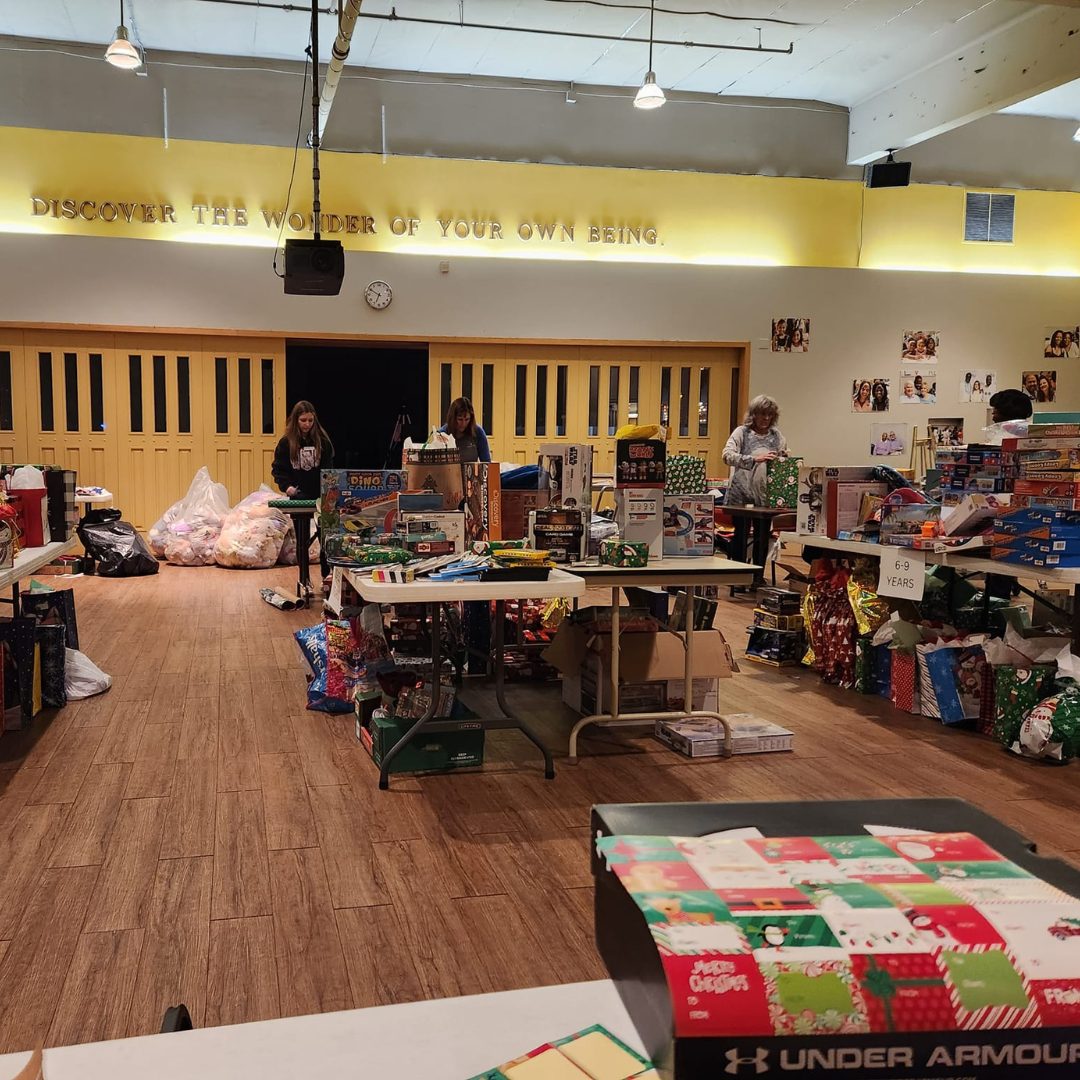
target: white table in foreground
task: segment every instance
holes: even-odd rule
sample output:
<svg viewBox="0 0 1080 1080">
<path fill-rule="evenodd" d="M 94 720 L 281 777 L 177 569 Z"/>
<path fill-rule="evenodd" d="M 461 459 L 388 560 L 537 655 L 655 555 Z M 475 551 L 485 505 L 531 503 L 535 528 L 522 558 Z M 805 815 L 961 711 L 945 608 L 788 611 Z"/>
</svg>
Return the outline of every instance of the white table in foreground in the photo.
<svg viewBox="0 0 1080 1080">
<path fill-rule="evenodd" d="M 47 1080 L 230 1080 L 251 1076 L 263 1080 L 300 1080 L 315 1076 L 357 1078 L 361 1080 L 464 1080 L 549 1042 L 599 1022 L 637 1052 L 642 1052 L 641 1042 L 612 982 L 598 981 L 296 1017 L 51 1049 L 44 1053 L 44 1074 Z M 24 1053 L 0 1056 L 0 1080 L 11 1080 L 30 1056 Z"/>
<path fill-rule="evenodd" d="M 719 720 L 725 731 L 725 754 L 731 754 L 732 735 L 726 720 L 717 713 L 693 711 L 693 632 L 685 633 L 684 696 L 689 708 L 683 712 L 643 713 L 622 714 L 619 710 L 619 653 L 618 642 L 620 629 L 619 596 L 620 589 L 632 587 L 676 587 L 686 589 L 688 622 L 692 623 L 693 602 L 697 587 L 705 586 L 751 585 L 760 567 L 715 556 L 711 557 L 666 557 L 641 568 L 618 567 L 596 564 L 573 564 L 567 568 L 591 587 L 609 587 L 611 591 L 612 630 L 610 636 L 610 712 L 581 717 L 570 732 L 568 754 L 571 761 L 576 761 L 578 736 L 584 726 L 633 726 L 652 725 L 656 719 L 674 720 L 695 717 Z"/>
<path fill-rule="evenodd" d="M 75 502 L 83 504 L 87 507 L 98 505 L 112 505 L 114 498 L 113 494 L 105 489 L 100 490 L 102 491 L 91 494 L 79 494 L 77 489 L 75 496 Z"/>
<path fill-rule="evenodd" d="M 12 602 L 15 616 L 19 615 L 19 581 L 30 576 L 42 567 L 63 555 L 73 553 L 80 545 L 75 537 L 65 542 L 53 542 L 40 547 L 26 548 L 15 557 L 13 567 L 0 572 L 0 591 L 10 587 L 12 591 Z"/>
<path fill-rule="evenodd" d="M 538 748 L 544 757 L 546 779 L 554 779 L 554 766 L 551 752 L 527 723 L 512 714 L 505 699 L 504 644 L 504 606 L 506 600 L 529 599 L 576 598 L 584 593 L 586 585 L 580 576 L 553 568 L 546 580 L 438 581 L 423 577 L 407 583 L 377 582 L 358 570 L 345 570 L 344 575 L 365 602 L 381 604 L 414 603 L 427 605 L 431 619 L 431 653 L 433 677 L 437 679 L 441 666 L 441 604 L 462 601 L 496 602 L 493 650 L 495 697 L 504 719 L 459 722 L 434 719 L 440 695 L 433 693 L 425 715 L 416 722 L 381 761 L 379 787 L 383 790 L 388 789 L 390 768 L 393 759 L 422 731 L 433 732 L 482 727 L 486 730 L 517 728 Z"/>
</svg>

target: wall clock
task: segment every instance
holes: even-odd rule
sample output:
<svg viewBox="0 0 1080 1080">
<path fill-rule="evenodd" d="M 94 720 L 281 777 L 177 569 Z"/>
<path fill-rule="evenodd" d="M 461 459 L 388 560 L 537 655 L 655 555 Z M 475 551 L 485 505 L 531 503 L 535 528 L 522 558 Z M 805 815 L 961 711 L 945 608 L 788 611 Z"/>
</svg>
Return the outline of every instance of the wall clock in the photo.
<svg viewBox="0 0 1080 1080">
<path fill-rule="evenodd" d="M 365 288 L 364 297 L 369 306 L 375 310 L 384 310 L 391 304 L 393 297 L 392 287 L 384 280 L 374 280 Z"/>
</svg>

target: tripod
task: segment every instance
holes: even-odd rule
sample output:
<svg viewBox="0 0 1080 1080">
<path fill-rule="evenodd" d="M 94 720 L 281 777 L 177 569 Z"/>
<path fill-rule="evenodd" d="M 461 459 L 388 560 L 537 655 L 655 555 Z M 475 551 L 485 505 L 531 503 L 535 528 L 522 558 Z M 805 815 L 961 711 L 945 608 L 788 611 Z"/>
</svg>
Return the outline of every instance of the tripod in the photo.
<svg viewBox="0 0 1080 1080">
<path fill-rule="evenodd" d="M 383 471 L 390 469 L 395 447 L 403 443 L 407 433 L 411 426 L 411 417 L 407 410 L 407 405 L 402 403 L 399 408 L 394 427 L 383 465 Z"/>
</svg>

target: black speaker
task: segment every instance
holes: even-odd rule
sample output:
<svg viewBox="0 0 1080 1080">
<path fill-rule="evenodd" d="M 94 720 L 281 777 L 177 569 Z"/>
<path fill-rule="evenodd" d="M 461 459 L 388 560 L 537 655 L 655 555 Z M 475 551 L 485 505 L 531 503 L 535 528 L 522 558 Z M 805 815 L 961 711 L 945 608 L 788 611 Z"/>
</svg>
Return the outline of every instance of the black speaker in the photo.
<svg viewBox="0 0 1080 1080">
<path fill-rule="evenodd" d="M 866 165 L 864 171 L 864 183 L 867 188 L 905 187 L 910 185 L 911 162 L 898 162 L 891 160 L 891 154 L 889 161 Z"/>
<path fill-rule="evenodd" d="M 329 296 L 339 294 L 344 276 L 344 252 L 341 242 L 336 240 L 288 239 L 285 243 L 284 293 L 288 294 Z"/>
</svg>

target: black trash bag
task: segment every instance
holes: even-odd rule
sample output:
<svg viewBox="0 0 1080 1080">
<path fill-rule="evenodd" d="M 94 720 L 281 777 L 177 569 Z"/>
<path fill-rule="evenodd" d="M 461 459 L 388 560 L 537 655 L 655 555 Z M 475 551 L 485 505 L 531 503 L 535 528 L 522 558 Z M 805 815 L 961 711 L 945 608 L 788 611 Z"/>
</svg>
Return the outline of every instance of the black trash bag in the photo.
<svg viewBox="0 0 1080 1080">
<path fill-rule="evenodd" d="M 111 520 L 94 523 L 81 523 L 76 531 L 89 556 L 97 563 L 97 573 L 103 576 L 114 577 L 143 576 L 157 574 L 158 563 L 141 536 L 130 523 L 122 520 Z"/>
</svg>

